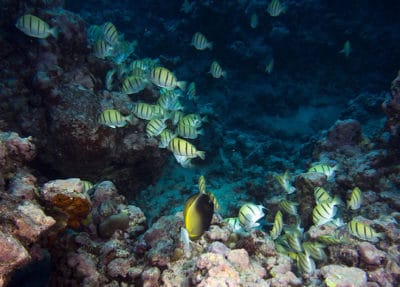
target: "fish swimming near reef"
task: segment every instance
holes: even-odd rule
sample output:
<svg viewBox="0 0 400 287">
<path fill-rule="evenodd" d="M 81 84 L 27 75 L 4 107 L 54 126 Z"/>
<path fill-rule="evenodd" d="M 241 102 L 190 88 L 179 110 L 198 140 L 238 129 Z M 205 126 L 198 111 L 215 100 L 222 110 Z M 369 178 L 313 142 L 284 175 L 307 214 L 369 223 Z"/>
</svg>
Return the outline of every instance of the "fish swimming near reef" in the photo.
<svg viewBox="0 0 400 287">
<path fill-rule="evenodd" d="M 364 240 L 372 242 L 378 242 L 380 238 L 384 238 L 384 234 L 382 233 L 378 233 L 370 226 L 364 223 L 353 220 L 348 223 L 347 227 L 350 234 L 362 240 Z"/>
<path fill-rule="evenodd" d="M 337 170 L 337 165 L 332 167 L 328 165 L 324 164 L 317 164 L 319 165 L 315 165 L 310 168 L 309 168 L 308 172 L 315 172 L 322 173 L 327 177 L 328 181 L 332 180 L 333 179 L 335 175 L 335 171 Z"/>
<path fill-rule="evenodd" d="M 351 46 L 350 41 L 347 40 L 344 44 L 343 49 L 339 51 L 339 53 L 343 53 L 344 54 L 346 58 L 350 56 L 350 54 L 352 51 L 352 50 Z"/>
<path fill-rule="evenodd" d="M 287 6 L 282 3 L 278 0 L 272 0 L 269 4 L 267 8 L 267 10 L 268 14 L 272 17 L 276 17 L 285 12 L 286 12 Z"/>
<path fill-rule="evenodd" d="M 189 100 L 197 101 L 195 100 L 197 100 L 196 93 L 196 86 L 194 82 L 191 82 L 188 87 L 187 90 L 186 95 L 187 95 Z"/>
<path fill-rule="evenodd" d="M 314 195 L 316 203 L 317 204 L 323 203 L 324 202 L 328 202 L 332 201 L 332 197 L 330 195 L 324 188 L 320 187 L 315 187 L 314 190 Z"/>
<path fill-rule="evenodd" d="M 119 42 L 117 29 L 116 28 L 113 23 L 109 22 L 107 22 L 102 26 L 103 32 L 104 40 L 111 45 L 115 45 Z"/>
<path fill-rule="evenodd" d="M 252 13 L 252 15 L 250 17 L 250 26 L 253 30 L 254 29 L 258 27 L 258 17 L 256 13 Z"/>
<path fill-rule="evenodd" d="M 148 83 L 146 79 L 138 76 L 130 76 L 124 80 L 122 84 L 122 88 L 121 92 L 125 94 L 133 94 L 138 93 L 144 89 Z"/>
<path fill-rule="evenodd" d="M 213 61 L 210 67 L 210 71 L 209 72 L 214 78 L 218 78 L 222 77 L 226 78 L 226 71 L 223 70 L 220 65 L 217 61 Z"/>
<path fill-rule="evenodd" d="M 347 208 L 349 208 L 353 210 L 356 210 L 360 208 L 362 203 L 362 195 L 361 190 L 357 187 L 355 187 L 352 191 L 349 199 L 347 202 Z"/>
<path fill-rule="evenodd" d="M 184 90 L 186 89 L 186 82 L 184 81 L 178 81 L 176 77 L 172 72 L 165 68 L 160 66 L 152 69 L 150 73 L 150 79 L 152 83 L 159 87 L 164 88 L 171 90 L 177 88 Z"/>
<path fill-rule="evenodd" d="M 44 39 L 51 35 L 55 38 L 57 38 L 58 34 L 58 32 L 56 28 L 50 28 L 50 26 L 43 20 L 38 17 L 35 16 L 30 14 L 26 14 L 18 18 L 18 19 L 15 25 L 18 29 L 27 35 L 32 37 Z"/>
<path fill-rule="evenodd" d="M 103 111 L 100 115 L 98 121 L 100 124 L 105 125 L 112 128 L 123 127 L 124 127 L 129 123 L 131 122 L 131 117 L 129 116 L 124 116 L 117 110 L 111 109 L 110 109 Z"/>
<path fill-rule="evenodd" d="M 316 267 L 315 263 L 308 253 L 307 252 L 303 253 L 304 252 L 300 252 L 298 253 L 297 254 L 296 265 L 298 270 L 303 273 L 310 274 L 314 273 Z"/>
<path fill-rule="evenodd" d="M 225 222 L 227 223 L 229 229 L 233 232 L 238 233 L 236 232 L 241 232 L 243 229 L 240 222 L 238 217 L 233 217 L 235 218 L 225 218 L 224 221 Z"/>
<path fill-rule="evenodd" d="M 205 194 L 206 194 L 206 181 L 204 175 L 202 175 L 199 177 L 198 184 L 199 192 Z"/>
<path fill-rule="evenodd" d="M 274 66 L 274 60 L 272 57 L 269 62 L 266 64 L 265 71 L 267 74 L 271 74 L 273 70 Z"/>
<path fill-rule="evenodd" d="M 176 137 L 176 134 L 172 132 L 172 131 L 168 129 L 164 129 L 160 134 L 160 139 L 159 148 L 164 148 L 168 147 L 169 142 L 174 138 Z"/>
<path fill-rule="evenodd" d="M 201 237 L 202 235 L 210 226 L 214 210 L 214 205 L 210 197 L 206 194 L 200 193 L 196 193 L 189 198 L 185 203 L 183 212 L 185 229 L 186 229 L 191 240 L 195 240 Z"/>
<path fill-rule="evenodd" d="M 147 123 L 146 128 L 146 133 L 149 138 L 157 136 L 166 128 L 166 124 L 164 120 L 162 119 L 152 119 Z"/>
<path fill-rule="evenodd" d="M 184 125 L 183 122 L 180 121 L 178 124 L 176 131 L 176 133 L 180 136 L 184 138 L 191 139 L 195 139 L 199 136 L 197 135 L 204 135 L 204 131 L 201 129 L 199 130 L 194 127 L 188 125 Z"/>
<path fill-rule="evenodd" d="M 176 155 L 183 156 L 189 158 L 194 158 L 198 157 L 204 160 L 205 158 L 205 152 L 203 151 L 197 150 L 195 146 L 187 141 L 183 139 L 176 137 L 170 141 L 168 148 L 171 151 Z"/>
<path fill-rule="evenodd" d="M 208 49 L 212 50 L 213 46 L 213 43 L 208 41 L 207 39 L 202 33 L 198 32 L 194 34 L 192 38 L 191 45 L 192 45 L 198 50 L 203 50 Z"/>
<path fill-rule="evenodd" d="M 330 201 L 326 201 L 316 205 L 313 210 L 312 215 L 313 223 L 318 226 L 322 225 L 332 220 L 334 216 L 335 216 L 337 212 L 337 207 L 335 206 L 341 203 L 341 202 L 340 198 L 336 196 Z"/>
<path fill-rule="evenodd" d="M 294 202 L 286 200 L 281 200 L 279 204 L 279 207 L 288 214 L 291 215 L 296 216 L 298 215 L 297 210 L 297 206 L 300 205 L 296 202 Z"/>
<path fill-rule="evenodd" d="M 240 208 L 239 212 L 238 217 L 241 224 L 245 229 L 250 229 L 256 227 L 260 225 L 260 224 L 256 222 L 261 219 L 265 215 L 263 211 L 265 208 L 264 206 L 251 203 L 246 203 Z"/>
<path fill-rule="evenodd" d="M 296 188 L 291 185 L 290 180 L 290 176 L 289 171 L 285 171 L 285 173 L 281 175 L 278 175 L 275 177 L 278 182 L 285 191 L 287 194 L 291 194 L 296 191 Z"/>
<path fill-rule="evenodd" d="M 97 41 L 96 42 L 93 47 L 94 54 L 97 58 L 104 59 L 112 55 L 113 47 L 106 42 L 105 40 L 101 39 Z"/>
<path fill-rule="evenodd" d="M 282 231 L 283 227 L 283 218 L 282 214 L 280 210 L 278 210 L 275 216 L 273 226 L 270 232 L 270 235 L 273 240 L 275 240 L 278 238 Z"/>
</svg>

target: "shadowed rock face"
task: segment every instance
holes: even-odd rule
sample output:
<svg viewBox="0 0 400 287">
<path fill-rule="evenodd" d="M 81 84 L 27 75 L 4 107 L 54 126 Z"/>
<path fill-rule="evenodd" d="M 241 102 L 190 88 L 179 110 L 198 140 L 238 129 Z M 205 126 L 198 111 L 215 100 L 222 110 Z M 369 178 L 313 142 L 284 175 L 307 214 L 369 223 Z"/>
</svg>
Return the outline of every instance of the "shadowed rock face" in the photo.
<svg viewBox="0 0 400 287">
<path fill-rule="evenodd" d="M 109 62 L 93 58 L 87 47 L 85 22 L 77 15 L 67 10 L 37 10 L 36 15 L 60 31 L 57 39 L 49 37 L 44 44 L 21 33 L 17 33 L 15 40 L 6 33 L 4 38 L 0 39 L 0 45 L 7 53 L 1 63 L 4 73 L 0 79 L 6 83 L 2 97 L 4 104 L 0 109 L 3 114 L 0 129 L 17 131 L 23 135 L 32 136 L 39 153 L 32 165 L 47 178 L 60 177 L 79 177 L 95 182 L 106 179 L 112 180 L 123 193 L 133 195 L 135 190 L 153 183 L 159 176 L 168 152 L 158 149 L 156 140 L 148 140 L 143 132 L 144 122 L 138 121 L 124 128 L 114 129 L 99 125 L 97 121 L 99 115 L 104 109 L 115 108 L 126 116 L 132 108 L 132 101 L 126 96 L 115 95 L 103 90 L 105 73 L 112 68 Z M 11 23 L 22 14 L 12 3 L 8 3 L 10 15 L 4 15 Z M 11 81 L 6 79 L 16 79 Z"/>
</svg>

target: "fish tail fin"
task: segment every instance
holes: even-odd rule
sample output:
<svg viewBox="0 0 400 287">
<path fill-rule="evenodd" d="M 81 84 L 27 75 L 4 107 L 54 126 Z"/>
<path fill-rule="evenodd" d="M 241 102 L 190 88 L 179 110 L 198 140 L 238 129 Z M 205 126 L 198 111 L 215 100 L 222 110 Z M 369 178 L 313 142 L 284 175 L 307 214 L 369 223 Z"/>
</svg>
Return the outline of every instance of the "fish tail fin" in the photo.
<svg viewBox="0 0 400 287">
<path fill-rule="evenodd" d="M 207 123 L 209 120 L 207 115 L 203 117 L 202 116 L 201 120 L 203 123 Z"/>
<path fill-rule="evenodd" d="M 337 195 L 335 195 L 335 196 L 332 200 L 332 202 L 336 204 L 337 205 L 344 205 L 344 203 L 341 198 Z"/>
<path fill-rule="evenodd" d="M 222 78 L 223 76 L 226 80 L 227 76 L 227 72 L 225 71 L 222 72 Z"/>
<path fill-rule="evenodd" d="M 50 29 L 50 34 L 56 39 L 58 38 L 58 34 L 59 32 L 57 28 L 55 27 Z"/>
<path fill-rule="evenodd" d="M 197 151 L 196 155 L 202 159 L 203 161 L 205 158 L 205 152 L 203 151 Z"/>
<path fill-rule="evenodd" d="M 182 91 L 185 91 L 186 90 L 187 82 L 185 81 L 179 81 L 178 80 L 177 85 Z"/>
<path fill-rule="evenodd" d="M 213 42 L 209 42 L 208 47 L 210 50 L 213 50 Z"/>
<path fill-rule="evenodd" d="M 197 131 L 197 134 L 200 135 L 204 135 L 204 131 L 205 130 L 201 129 Z"/>
</svg>

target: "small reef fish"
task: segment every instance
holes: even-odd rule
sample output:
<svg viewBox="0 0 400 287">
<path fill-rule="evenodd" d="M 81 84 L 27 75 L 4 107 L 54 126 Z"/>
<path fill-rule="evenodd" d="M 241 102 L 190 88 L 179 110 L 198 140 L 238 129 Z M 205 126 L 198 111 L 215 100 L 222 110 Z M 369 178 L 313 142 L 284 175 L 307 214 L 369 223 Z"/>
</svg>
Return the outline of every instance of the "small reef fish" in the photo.
<svg viewBox="0 0 400 287">
<path fill-rule="evenodd" d="M 337 209 L 336 205 L 340 204 L 341 202 L 340 198 L 336 196 L 330 201 L 326 201 L 316 205 L 313 210 L 312 216 L 313 222 L 315 225 L 319 226 L 331 221 L 336 214 L 337 213 Z"/>
<path fill-rule="evenodd" d="M 364 240 L 372 242 L 378 242 L 380 238 L 381 238 L 385 237 L 383 233 L 377 233 L 373 228 L 368 225 L 364 223 L 353 220 L 348 223 L 347 227 L 350 234 L 362 240 Z"/>
<path fill-rule="evenodd" d="M 173 139 L 172 139 L 169 144 L 168 149 L 174 153 L 174 155 L 183 156 L 187 158 L 194 158 L 198 157 L 204 160 L 205 158 L 205 153 L 206 152 L 197 150 L 195 146 L 187 141 L 183 139 L 177 137 Z"/>
<path fill-rule="evenodd" d="M 269 62 L 266 64 L 265 71 L 267 74 L 271 74 L 273 70 L 274 66 L 274 60 L 272 57 Z"/>
<path fill-rule="evenodd" d="M 215 195 L 211 192 L 207 192 L 208 195 L 212 201 L 214 205 L 214 209 L 217 213 L 220 209 L 220 206 L 218 201 Z"/>
<path fill-rule="evenodd" d="M 152 119 L 147 123 L 146 128 L 146 133 L 149 138 L 157 136 L 166 128 L 166 124 L 163 119 Z"/>
<path fill-rule="evenodd" d="M 191 82 L 188 87 L 186 94 L 187 94 L 189 100 L 197 101 L 195 100 L 197 100 L 196 93 L 196 86 L 194 82 Z"/>
<path fill-rule="evenodd" d="M 90 44 L 94 44 L 95 43 L 103 37 L 103 32 L 102 27 L 101 27 L 97 25 L 91 25 L 87 30 L 87 39 Z"/>
<path fill-rule="evenodd" d="M 297 254 L 297 258 L 296 263 L 297 269 L 301 272 L 306 274 L 310 274 L 314 273 L 316 267 L 315 263 L 308 253 L 307 252 L 303 253 L 304 252 L 300 252 L 298 253 Z"/>
<path fill-rule="evenodd" d="M 302 237 L 302 233 L 297 231 L 285 231 L 284 240 L 285 243 L 293 250 L 297 252 L 302 252 L 303 250 L 301 243 Z"/>
<path fill-rule="evenodd" d="M 305 252 L 309 254 L 313 259 L 321 261 L 325 261 L 327 258 L 327 256 L 324 250 L 325 246 L 324 244 L 317 242 L 313 242 L 307 241 L 302 243 L 302 246 Z"/>
<path fill-rule="evenodd" d="M 222 77 L 226 78 L 226 71 L 223 71 L 220 65 L 217 61 L 213 61 L 211 65 L 209 73 L 211 73 L 211 74 L 214 78 L 218 78 Z"/>
<path fill-rule="evenodd" d="M 172 111 L 170 115 L 171 121 L 172 119 L 172 124 L 175 125 L 184 117 L 184 113 L 182 111 L 176 110 L 178 111 Z"/>
<path fill-rule="evenodd" d="M 224 220 L 227 224 L 229 229 L 233 232 L 241 232 L 243 228 L 242 227 L 238 217 L 233 217 L 235 218 L 225 218 Z"/>
<path fill-rule="evenodd" d="M 289 171 L 285 171 L 285 173 L 281 175 L 278 175 L 275 177 L 276 179 L 285 191 L 287 194 L 291 194 L 295 192 L 296 190 L 296 188 L 291 185 L 290 180 L 290 176 Z"/>
<path fill-rule="evenodd" d="M 124 116 L 117 110 L 113 109 L 109 109 L 104 111 L 100 114 L 98 121 L 100 124 L 105 125 L 112 128 L 120 127 L 124 127 L 125 126 L 130 122 L 131 122 L 131 117 L 129 116 Z"/>
<path fill-rule="evenodd" d="M 155 111 L 154 105 L 152 105 L 145 103 L 136 103 L 133 108 L 133 111 L 132 111 L 135 116 L 141 119 L 148 120 L 150 120 L 154 118 L 160 118 L 160 114 Z"/>
<path fill-rule="evenodd" d="M 192 167 L 191 160 L 193 158 L 186 157 L 188 156 L 183 156 L 173 153 L 174 156 L 177 162 L 184 168 L 190 168 Z"/>
<path fill-rule="evenodd" d="M 260 225 L 260 224 L 256 222 L 261 219 L 265 215 L 263 211 L 265 207 L 261 205 L 256 205 L 252 203 L 246 203 L 240 208 L 238 217 L 241 224 L 245 229 L 250 229 L 256 227 Z"/>
<path fill-rule="evenodd" d="M 273 226 L 270 232 L 270 235 L 273 240 L 276 240 L 280 235 L 282 231 L 283 227 L 283 218 L 282 214 L 280 210 L 278 210 L 275 216 Z"/>
<path fill-rule="evenodd" d="M 179 120 L 179 123 L 196 128 L 200 128 L 202 125 L 202 123 L 207 121 L 207 118 L 205 117 L 202 118 L 202 117 L 196 114 L 188 114 L 184 116 Z"/>
<path fill-rule="evenodd" d="M 276 17 L 285 12 L 286 12 L 287 7 L 278 0 L 272 0 L 269 4 L 267 8 L 267 10 L 268 14 L 272 17 Z"/>
<path fill-rule="evenodd" d="M 185 203 L 183 212 L 184 216 L 184 224 L 189 236 L 190 240 L 195 240 L 201 237 L 202 235 L 210 226 L 214 210 L 214 205 L 210 197 L 206 194 L 200 193 L 196 193 L 189 198 Z"/>
<path fill-rule="evenodd" d="M 202 193 L 204 193 L 205 195 L 206 191 L 206 181 L 204 176 L 202 174 L 199 178 L 198 183 L 199 192 Z"/>
<path fill-rule="evenodd" d="M 114 69 L 112 69 L 108 71 L 106 75 L 105 82 L 106 89 L 110 91 L 112 90 L 113 82 L 113 78 L 116 72 L 116 70 Z"/>
<path fill-rule="evenodd" d="M 169 142 L 174 138 L 176 137 L 176 134 L 172 132 L 172 131 L 168 129 L 164 129 L 160 134 L 160 139 L 159 148 L 164 148 L 168 147 Z"/>
<path fill-rule="evenodd" d="M 328 181 L 334 178 L 335 174 L 336 169 L 337 171 L 337 166 L 334 166 L 332 167 L 328 165 L 324 164 L 320 164 L 313 166 L 310 168 L 309 168 L 308 172 L 315 172 L 322 173 L 327 177 Z"/>
<path fill-rule="evenodd" d="M 147 80 L 141 77 L 135 76 L 130 76 L 123 81 L 122 86 L 122 90 L 121 92 L 125 94 L 133 94 L 141 92 L 146 86 L 147 84 Z"/>
<path fill-rule="evenodd" d="M 118 33 L 116 28 L 113 23 L 109 22 L 106 22 L 103 26 L 103 36 L 105 41 L 112 46 L 117 44 L 119 42 L 118 37 Z"/>
<path fill-rule="evenodd" d="M 343 53 L 347 59 L 348 56 L 349 57 L 350 54 L 352 50 L 351 46 L 350 41 L 347 40 L 344 44 L 343 49 L 339 51 L 339 53 Z"/>
<path fill-rule="evenodd" d="M 160 106 L 164 109 L 167 110 L 183 110 L 183 107 L 179 101 L 178 96 L 174 93 L 164 93 L 158 98 L 157 103 Z"/>
<path fill-rule="evenodd" d="M 285 200 L 281 200 L 279 204 L 279 207 L 288 214 L 290 215 L 297 216 L 298 214 L 297 210 L 297 206 L 300 205 L 296 202 L 293 202 Z"/>
<path fill-rule="evenodd" d="M 202 33 L 198 32 L 194 34 L 192 38 L 191 45 L 192 45 L 198 50 L 203 50 L 208 49 L 212 50 L 213 46 L 213 43 L 208 41 L 207 39 Z"/>
<path fill-rule="evenodd" d="M 156 67 L 151 70 L 150 74 L 150 78 L 151 82 L 159 87 L 165 88 L 169 90 L 173 90 L 177 87 L 182 90 L 184 91 L 186 88 L 186 82 L 182 81 L 177 81 L 176 77 L 172 72 L 167 69 L 163 67 Z"/>
<path fill-rule="evenodd" d="M 18 18 L 16 23 L 15 26 L 21 31 L 27 35 L 32 37 L 44 39 L 51 35 L 55 38 L 57 38 L 58 34 L 58 32 L 56 28 L 50 28 L 50 27 L 46 22 L 39 18 L 35 16 L 30 14 L 26 14 Z"/>
<path fill-rule="evenodd" d="M 180 136 L 184 138 L 191 139 L 195 139 L 199 136 L 197 135 L 204 135 L 204 131 L 202 129 L 198 130 L 194 127 L 188 125 L 184 125 L 183 122 L 180 121 L 178 124 L 176 131 L 176 133 Z"/>
<path fill-rule="evenodd" d="M 104 59 L 108 57 L 112 54 L 113 47 L 106 42 L 105 40 L 101 39 L 95 43 L 93 48 L 94 50 L 94 54 L 97 58 Z"/>
<path fill-rule="evenodd" d="M 258 17 L 256 13 L 253 13 L 250 17 L 250 26 L 253 30 L 254 29 L 258 27 L 258 21 L 259 23 Z"/>
<path fill-rule="evenodd" d="M 153 118 L 166 119 L 167 115 L 167 112 L 162 107 L 157 104 L 151 104 L 150 107 L 152 108 L 153 114 Z"/>
<path fill-rule="evenodd" d="M 83 193 L 86 193 L 87 192 L 94 187 L 93 183 L 92 183 L 89 181 L 85 180 L 81 180 L 82 188 Z"/>
<path fill-rule="evenodd" d="M 332 201 L 332 197 L 330 195 L 324 188 L 320 187 L 315 187 L 314 190 L 314 195 L 316 203 L 317 204 L 319 204 L 325 202 L 330 202 Z"/>
<path fill-rule="evenodd" d="M 349 208 L 353 210 L 356 210 L 360 208 L 362 203 L 362 195 L 361 190 L 357 187 L 355 187 L 352 191 L 350 197 L 350 198 L 347 202 L 347 208 Z"/>
</svg>

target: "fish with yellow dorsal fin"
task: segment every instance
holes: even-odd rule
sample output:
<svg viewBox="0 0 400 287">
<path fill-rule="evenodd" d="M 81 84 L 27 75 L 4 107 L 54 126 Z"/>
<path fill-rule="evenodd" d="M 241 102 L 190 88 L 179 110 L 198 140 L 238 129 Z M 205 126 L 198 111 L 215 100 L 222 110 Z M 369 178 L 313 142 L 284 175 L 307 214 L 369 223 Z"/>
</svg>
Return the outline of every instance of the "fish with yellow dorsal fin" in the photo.
<svg viewBox="0 0 400 287">
<path fill-rule="evenodd" d="M 275 177 L 276 179 L 288 195 L 289 194 L 294 193 L 296 190 L 296 188 L 291 185 L 290 180 L 290 176 L 289 171 L 285 171 L 285 173 L 281 175 L 278 175 Z"/>
</svg>

